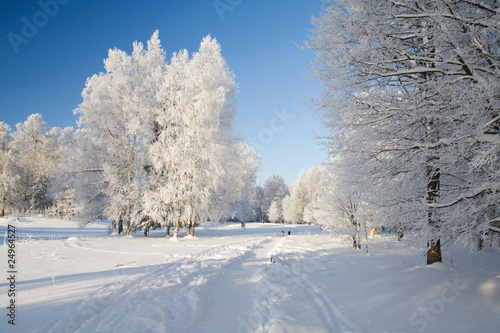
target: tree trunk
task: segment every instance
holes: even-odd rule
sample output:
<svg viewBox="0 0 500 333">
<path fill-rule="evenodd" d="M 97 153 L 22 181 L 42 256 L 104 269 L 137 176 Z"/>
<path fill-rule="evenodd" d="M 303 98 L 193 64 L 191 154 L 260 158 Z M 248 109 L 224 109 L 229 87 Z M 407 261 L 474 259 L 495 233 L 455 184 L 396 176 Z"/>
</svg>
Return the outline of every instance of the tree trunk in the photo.
<svg viewBox="0 0 500 333">
<path fill-rule="evenodd" d="M 177 238 L 179 233 L 180 227 L 180 212 L 179 210 L 177 218 L 175 222 L 174 229 L 174 235 L 173 237 Z"/>
<path fill-rule="evenodd" d="M 427 252 L 427 264 L 429 265 L 438 262 L 442 262 L 441 248 L 440 239 L 435 240 L 437 241 L 431 241 L 428 245 L 429 248 Z"/>
<path fill-rule="evenodd" d="M 191 218 L 190 225 L 189 236 L 190 234 L 193 238 L 195 234 L 196 213 L 195 215 L 194 210 Z"/>
<path fill-rule="evenodd" d="M 137 140 L 137 136 L 138 135 L 134 134 L 128 162 L 128 188 L 127 199 L 126 222 L 126 231 L 125 235 L 128 236 L 132 234 L 131 213 L 132 215 L 132 200 L 131 196 L 133 192 L 134 184 L 134 175 L 135 153 L 135 148 Z"/>
<path fill-rule="evenodd" d="M 118 223 L 118 234 L 121 234 L 123 231 L 123 220 L 121 216 L 120 217 Z"/>
<path fill-rule="evenodd" d="M 166 237 L 170 237 L 170 227 L 171 227 L 169 223 L 166 228 Z"/>
<path fill-rule="evenodd" d="M 359 223 L 355 221 L 355 218 L 352 214 L 350 218 L 351 218 L 352 224 L 354 227 L 353 236 L 352 234 L 353 242 L 353 248 L 356 249 L 361 249 L 360 240 L 360 223 Z"/>
<path fill-rule="evenodd" d="M 396 231 L 397 233 L 398 241 L 401 241 L 404 237 L 404 231 L 403 227 L 404 228 L 402 223 L 398 223 Z"/>
<path fill-rule="evenodd" d="M 363 226 L 363 230 L 365 238 L 365 251 L 367 254 L 369 250 L 368 249 L 368 232 L 365 219 L 363 218 L 362 222 Z"/>
<path fill-rule="evenodd" d="M 129 202 L 127 206 L 126 219 L 126 231 L 125 235 L 128 236 L 132 234 L 131 216 L 131 203 L 129 199 Z"/>
<path fill-rule="evenodd" d="M 180 228 L 180 224 L 178 220 L 177 222 L 174 229 L 174 235 L 173 237 L 177 238 L 179 233 Z"/>
<path fill-rule="evenodd" d="M 174 235 L 173 237 L 177 238 L 180 229 L 181 207 L 181 203 L 178 204 L 178 209 L 176 213 L 176 219 L 174 227 Z"/>
<path fill-rule="evenodd" d="M 427 177 L 428 181 L 427 188 L 427 202 L 431 205 L 428 214 L 429 235 L 427 257 L 427 264 L 432 264 L 438 262 L 442 262 L 441 247 L 440 238 L 435 236 L 435 233 L 440 229 L 440 221 L 437 212 L 437 208 L 431 206 L 436 203 L 437 203 L 440 196 L 440 170 L 431 164 L 439 158 L 435 156 L 431 158 L 427 167 Z"/>
<path fill-rule="evenodd" d="M 353 249 L 361 249 L 360 238 L 359 232 L 358 234 L 357 232 L 352 236 L 353 240 Z"/>
<path fill-rule="evenodd" d="M 477 251 L 481 251 L 483 249 L 484 245 L 484 241 L 483 234 L 482 236 L 481 234 L 477 236 Z"/>
</svg>

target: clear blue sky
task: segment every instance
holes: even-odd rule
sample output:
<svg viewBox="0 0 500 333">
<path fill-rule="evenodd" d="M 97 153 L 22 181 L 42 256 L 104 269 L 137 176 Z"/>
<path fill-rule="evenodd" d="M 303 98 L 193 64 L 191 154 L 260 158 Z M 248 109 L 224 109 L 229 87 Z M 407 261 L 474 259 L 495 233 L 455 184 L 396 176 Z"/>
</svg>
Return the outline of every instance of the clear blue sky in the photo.
<svg viewBox="0 0 500 333">
<path fill-rule="evenodd" d="M 62 0 L 3 0 L 0 9 L 0 118 L 13 128 L 33 113 L 41 113 L 49 126 L 76 127 L 76 117 L 72 112 L 82 100 L 81 93 L 87 78 L 103 70 L 103 61 L 109 49 L 116 47 L 130 53 L 134 41 L 146 42 L 157 28 L 168 59 L 172 53 L 182 49 L 195 53 L 202 38 L 210 33 L 222 46 L 222 54 L 237 77 L 239 85 L 238 114 L 235 120 L 235 128 L 247 143 L 253 143 L 261 154 L 263 165 L 257 181 L 262 184 L 271 174 L 283 175 L 287 183 L 294 183 L 301 170 L 325 162 L 326 154 L 314 140 L 314 134 L 322 134 L 323 127 L 317 117 L 309 109 L 303 98 L 315 98 L 321 89 L 318 83 L 306 77 L 308 65 L 314 56 L 314 52 L 300 50 L 298 46 L 308 40 L 312 28 L 311 17 L 319 14 L 322 4 L 320 0 L 155 0 L 148 1 Z"/>
</svg>

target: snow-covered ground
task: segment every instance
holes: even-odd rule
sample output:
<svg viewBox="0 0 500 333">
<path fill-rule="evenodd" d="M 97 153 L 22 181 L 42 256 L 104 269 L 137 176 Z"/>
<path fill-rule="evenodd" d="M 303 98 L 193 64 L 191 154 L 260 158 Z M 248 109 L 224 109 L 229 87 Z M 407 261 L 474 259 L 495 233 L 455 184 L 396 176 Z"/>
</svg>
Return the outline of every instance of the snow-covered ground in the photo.
<svg viewBox="0 0 500 333">
<path fill-rule="evenodd" d="M 108 224 L 94 224 L 81 230 L 76 222 L 51 219 L 22 217 L 18 220 L 0 218 L 0 266 L 4 276 L 0 284 L 0 332 L 317 332 L 498 332 L 500 325 L 500 255 L 491 252 L 472 253 L 456 248 L 446 250 L 444 264 L 425 266 L 423 257 L 405 241 L 397 242 L 393 235 L 381 235 L 370 239 L 370 255 L 354 250 L 313 226 L 302 226 L 249 223 L 243 231 L 238 224 L 209 224 L 199 227 L 195 238 L 164 239 L 164 230 L 151 233 L 146 239 L 140 232 L 131 237 L 108 236 Z M 9 224 L 16 227 L 16 327 L 8 324 L 9 289 L 7 229 Z M 290 236 L 282 236 L 281 230 L 292 232 Z"/>
</svg>

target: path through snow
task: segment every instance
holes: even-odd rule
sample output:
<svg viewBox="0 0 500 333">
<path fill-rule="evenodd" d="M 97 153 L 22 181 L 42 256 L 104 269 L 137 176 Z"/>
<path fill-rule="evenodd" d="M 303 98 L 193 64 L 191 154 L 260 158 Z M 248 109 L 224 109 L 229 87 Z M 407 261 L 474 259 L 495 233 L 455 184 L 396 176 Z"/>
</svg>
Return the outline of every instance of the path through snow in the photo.
<svg viewBox="0 0 500 333">
<path fill-rule="evenodd" d="M 260 280 L 262 271 L 266 265 L 270 265 L 270 259 L 271 255 L 275 249 L 284 239 L 275 237 L 264 240 L 260 245 L 239 258 L 228 267 L 217 282 L 206 302 L 205 313 L 196 330 L 198 332 L 210 333 L 215 331 L 220 333 L 245 332 L 249 326 L 255 312 L 253 308 L 256 294 L 253 285 Z"/>
</svg>

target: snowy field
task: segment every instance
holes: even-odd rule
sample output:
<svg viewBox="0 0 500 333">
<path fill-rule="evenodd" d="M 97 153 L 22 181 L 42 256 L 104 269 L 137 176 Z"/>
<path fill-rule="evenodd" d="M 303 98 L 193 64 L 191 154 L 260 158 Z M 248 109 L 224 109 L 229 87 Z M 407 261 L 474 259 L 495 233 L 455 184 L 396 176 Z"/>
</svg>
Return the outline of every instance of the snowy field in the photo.
<svg viewBox="0 0 500 333">
<path fill-rule="evenodd" d="M 9 224 L 15 226 L 16 236 L 15 327 L 8 324 L 9 282 L 4 276 L 0 284 L 1 314 L 0 332 L 302 332 L 498 332 L 500 325 L 500 255 L 492 253 L 472 253 L 454 248 L 444 253 L 444 263 L 425 267 L 425 258 L 403 241 L 398 243 L 392 235 L 383 235 L 370 239 L 370 254 L 352 250 L 316 227 L 251 223 L 243 231 L 238 224 L 209 224 L 199 227 L 195 238 L 164 239 L 164 230 L 153 232 L 146 238 L 139 232 L 132 237 L 108 236 L 108 224 L 97 224 L 81 229 L 76 222 L 41 218 L 23 218 L 19 220 L 1 218 L 0 223 L 2 273 L 8 278 L 8 243 L 5 238 Z M 291 236 L 282 236 L 281 230 L 291 231 Z"/>
</svg>

